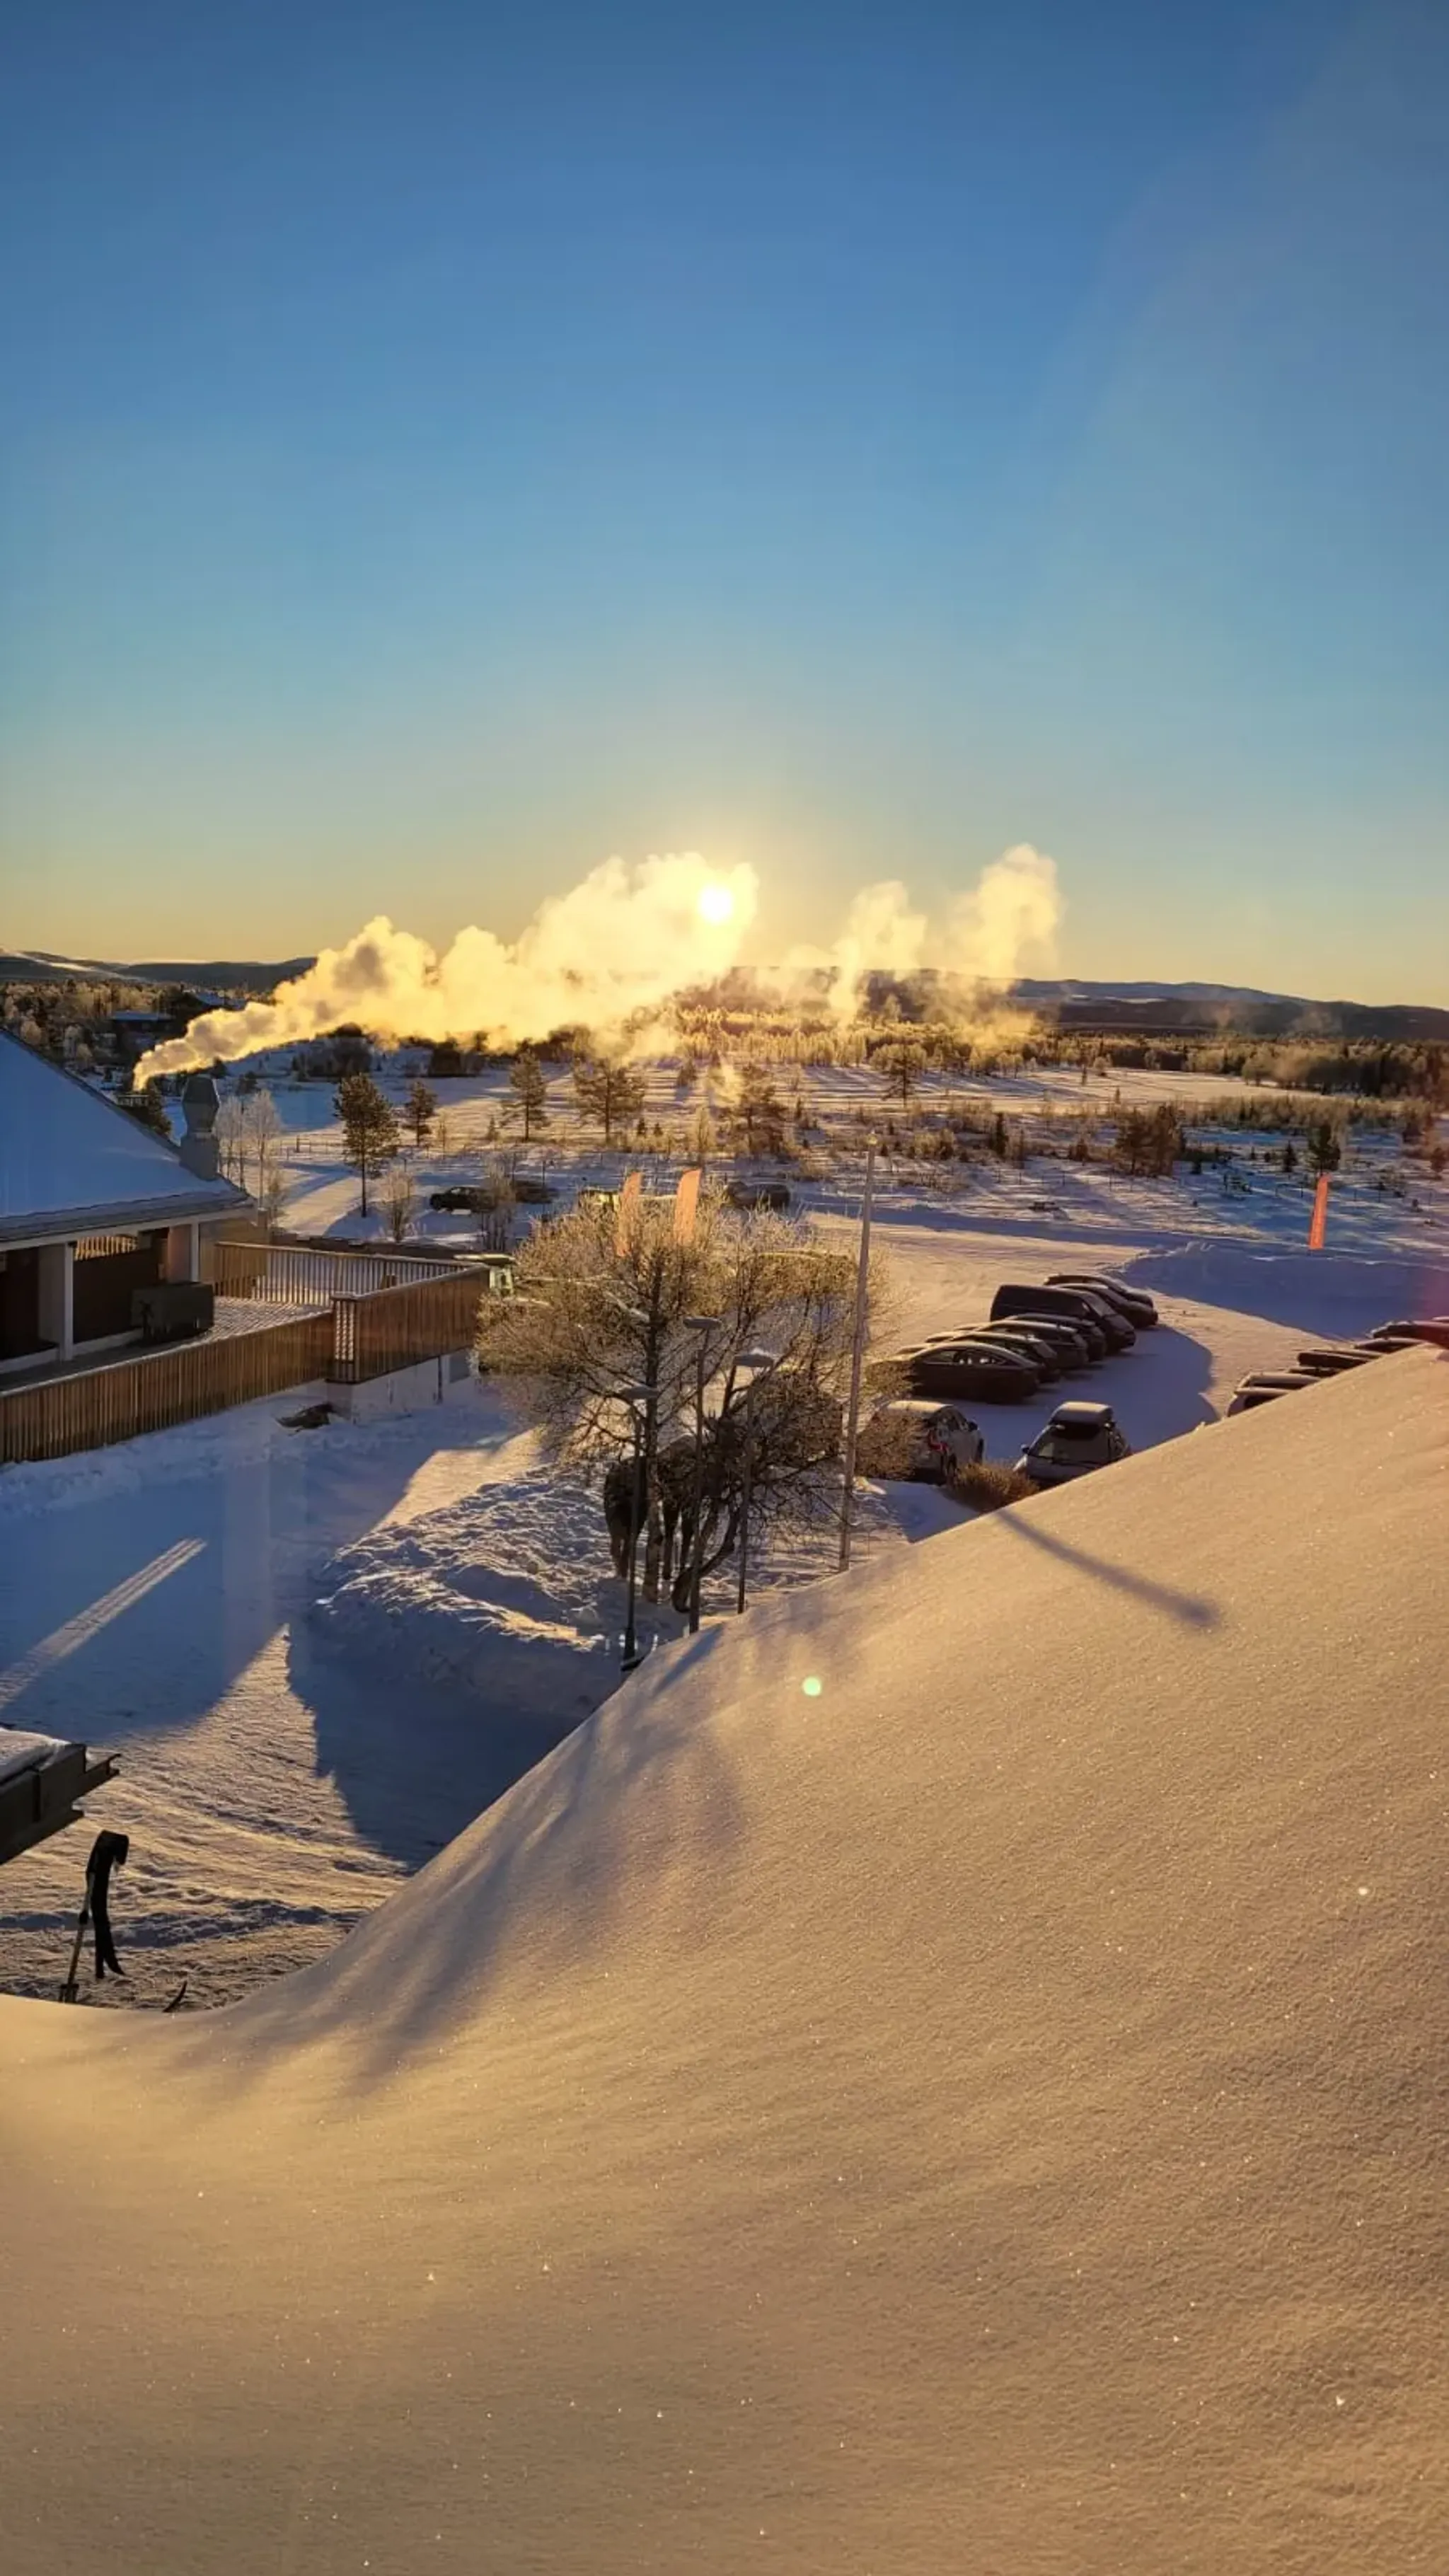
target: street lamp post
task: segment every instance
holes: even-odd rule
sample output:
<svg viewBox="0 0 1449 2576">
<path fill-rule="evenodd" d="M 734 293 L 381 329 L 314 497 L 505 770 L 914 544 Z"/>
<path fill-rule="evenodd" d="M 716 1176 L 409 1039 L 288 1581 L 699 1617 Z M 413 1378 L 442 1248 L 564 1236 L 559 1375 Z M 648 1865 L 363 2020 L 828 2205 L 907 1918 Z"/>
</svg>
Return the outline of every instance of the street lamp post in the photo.
<svg viewBox="0 0 1449 2576">
<path fill-rule="evenodd" d="M 693 1510 L 688 1626 L 691 1635 L 699 1630 L 703 1547 L 704 1405 L 709 1332 L 720 1319 L 713 1316 L 689 1315 L 682 1318 L 685 1327 L 696 1336 L 696 1384 Z"/>
<path fill-rule="evenodd" d="M 620 1389 L 620 1399 L 629 1406 L 633 1449 L 633 1474 L 629 1541 L 627 1559 L 627 1607 L 621 1666 L 622 1673 L 626 1676 L 635 1670 L 641 1660 L 637 1640 L 637 1572 L 638 1544 L 643 1513 L 643 1434 L 640 1407 L 649 1403 L 657 1394 L 657 1387 L 651 1385 Z"/>
<path fill-rule="evenodd" d="M 757 1386 L 779 1363 L 779 1354 L 753 1349 L 741 1355 L 740 1365 L 752 1371 L 746 1391 L 744 1414 L 744 1438 L 738 1584 L 737 1589 L 737 1615 L 742 1615 L 746 1605 L 749 1535 L 749 1518 L 752 1479 L 754 1399 Z"/>
<path fill-rule="evenodd" d="M 849 1568 L 851 1553 L 853 1493 L 863 1365 L 868 1315 L 869 1251 L 871 1227 L 872 1189 L 876 1142 L 874 1135 L 868 1138 L 861 1212 L 852 1360 L 843 1463 L 843 1485 L 838 1562 L 842 1570 Z"/>
</svg>

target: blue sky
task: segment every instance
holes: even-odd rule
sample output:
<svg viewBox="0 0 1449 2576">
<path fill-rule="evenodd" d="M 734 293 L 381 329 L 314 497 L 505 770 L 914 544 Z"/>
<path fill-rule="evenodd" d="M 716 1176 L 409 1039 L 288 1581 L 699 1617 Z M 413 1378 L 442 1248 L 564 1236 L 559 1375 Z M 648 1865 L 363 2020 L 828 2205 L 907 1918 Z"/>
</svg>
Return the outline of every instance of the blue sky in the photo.
<svg viewBox="0 0 1449 2576">
<path fill-rule="evenodd" d="M 1221 978 L 1321 993 L 1449 1001 L 1449 561 L 1449 12 L 1424 0 L 1122 0 L 772 7 L 391 5 L 49 4 L 11 21 L 0 113 L 0 937 L 89 953 L 282 954 L 344 937 L 377 908 L 438 940 L 469 919 L 506 931 L 607 854 L 693 847 L 764 876 L 763 946 L 821 935 L 864 881 L 899 875 L 929 904 L 1023 839 L 1056 856 L 1068 904 L 1059 961 L 1069 973 Z"/>
</svg>

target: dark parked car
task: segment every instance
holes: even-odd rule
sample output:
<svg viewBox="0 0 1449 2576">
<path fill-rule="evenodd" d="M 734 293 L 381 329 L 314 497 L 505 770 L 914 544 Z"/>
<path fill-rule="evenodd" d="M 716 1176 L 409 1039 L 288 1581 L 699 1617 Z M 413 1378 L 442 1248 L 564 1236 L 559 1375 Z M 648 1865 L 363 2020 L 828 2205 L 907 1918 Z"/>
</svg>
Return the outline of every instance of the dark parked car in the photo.
<svg viewBox="0 0 1449 2576">
<path fill-rule="evenodd" d="M 1024 1448 L 1016 1462 L 1016 1470 L 1038 1485 L 1047 1486 L 1067 1482 L 1131 1454 L 1110 1405 L 1070 1400 L 1058 1406 L 1042 1432 Z"/>
<path fill-rule="evenodd" d="M 1071 1324 L 1055 1317 L 1031 1315 L 1012 1318 L 1009 1326 L 990 1329 L 1026 1329 L 1034 1336 L 1047 1342 L 1057 1353 L 1064 1372 L 1085 1369 L 1107 1355 L 1108 1346 L 1105 1333 L 1081 1319 Z"/>
<path fill-rule="evenodd" d="M 1393 1322 L 1378 1327 L 1369 1338 L 1376 1342 L 1389 1339 L 1426 1342 L 1449 1350 L 1449 1320 L 1441 1318 L 1428 1318 L 1419 1320 Z"/>
<path fill-rule="evenodd" d="M 484 1194 L 479 1190 L 459 1186 L 432 1192 L 429 1201 L 430 1208 L 436 1212 L 461 1213 L 478 1213 Z"/>
<path fill-rule="evenodd" d="M 1120 1312 L 1089 1290 L 1009 1281 L 998 1288 L 992 1302 L 991 1319 L 998 1322 L 1038 1314 L 1074 1323 L 1080 1318 L 1097 1325 L 1113 1350 L 1125 1350 L 1135 1342 L 1135 1329 Z"/>
<path fill-rule="evenodd" d="M 1324 1380 L 1306 1371 L 1255 1372 L 1241 1380 L 1228 1407 L 1229 1415 L 1240 1413 L 1294 1391 L 1322 1384 Z"/>
<path fill-rule="evenodd" d="M 1105 1274 L 1050 1274 L 1048 1284 L 1080 1287 L 1104 1297 L 1138 1329 L 1152 1329 L 1159 1323 L 1159 1316 L 1153 1299 L 1144 1291 L 1124 1284 Z"/>
<path fill-rule="evenodd" d="M 1082 1315 L 1067 1318 L 1031 1310 L 1010 1316 L 1009 1321 L 1025 1323 L 1032 1331 L 1045 1326 L 1053 1331 L 1068 1332 L 1074 1337 L 1088 1364 L 1094 1364 L 1106 1358 L 1116 1346 L 1105 1314 L 1094 1317 Z"/>
<path fill-rule="evenodd" d="M 903 1376 L 907 1394 L 963 1403 L 1022 1401 L 1036 1392 L 1041 1382 L 1038 1370 L 1023 1357 L 997 1345 L 967 1341 L 940 1350 L 919 1346 L 903 1351 L 885 1365 L 890 1374 Z"/>
<path fill-rule="evenodd" d="M 970 1334 L 954 1337 L 958 1340 L 984 1341 L 1020 1352 L 1037 1368 L 1043 1384 L 1054 1384 L 1065 1372 L 1066 1363 L 1057 1346 L 1030 1326 L 1013 1322 L 1009 1324 L 984 1324 L 974 1328 Z"/>
<path fill-rule="evenodd" d="M 778 1182 L 756 1183 L 736 1180 L 729 1183 L 724 1193 L 726 1203 L 737 1209 L 781 1213 L 787 1212 L 791 1204 L 791 1192 L 788 1186 Z"/>
<path fill-rule="evenodd" d="M 1324 1347 L 1300 1350 L 1296 1355 L 1296 1370 L 1323 1377 L 1346 1372 L 1367 1364 L 1374 1358 L 1386 1355 L 1383 1349 L 1370 1349 L 1351 1347 Z"/>
</svg>

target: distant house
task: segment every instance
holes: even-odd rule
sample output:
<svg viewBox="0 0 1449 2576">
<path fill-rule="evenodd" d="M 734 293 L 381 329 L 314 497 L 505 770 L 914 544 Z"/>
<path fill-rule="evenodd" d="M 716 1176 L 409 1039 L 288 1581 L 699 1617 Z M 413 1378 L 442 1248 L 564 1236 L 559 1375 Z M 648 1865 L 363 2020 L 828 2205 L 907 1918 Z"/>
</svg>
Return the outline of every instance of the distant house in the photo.
<svg viewBox="0 0 1449 2576">
<path fill-rule="evenodd" d="M 198 1130 L 180 1151 L 91 1087 L 0 1030 L 0 1373 L 133 1340 L 132 1297 L 136 1288 L 199 1277 L 201 1232 L 249 1210 L 247 1194 L 217 1176 L 204 1103 Z"/>
</svg>

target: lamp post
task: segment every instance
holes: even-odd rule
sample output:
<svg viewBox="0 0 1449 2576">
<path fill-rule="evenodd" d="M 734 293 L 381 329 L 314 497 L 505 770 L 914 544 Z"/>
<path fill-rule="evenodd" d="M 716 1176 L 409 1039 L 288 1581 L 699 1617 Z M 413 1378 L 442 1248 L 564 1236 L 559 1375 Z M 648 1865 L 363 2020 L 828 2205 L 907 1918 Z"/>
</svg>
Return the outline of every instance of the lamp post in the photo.
<svg viewBox="0 0 1449 2576">
<path fill-rule="evenodd" d="M 763 1350 L 750 1350 L 741 1355 L 739 1365 L 752 1371 L 746 1391 L 744 1413 L 744 1437 L 738 1583 L 737 1590 L 737 1615 L 743 1615 L 746 1603 L 753 1445 L 753 1414 L 756 1388 L 779 1364 L 779 1354 Z"/>
<path fill-rule="evenodd" d="M 696 1338 L 695 1456 L 694 1462 L 692 1535 L 688 1625 L 691 1635 L 699 1630 L 703 1546 L 704 1403 L 709 1332 L 719 1321 L 718 1317 L 706 1315 L 687 1315 L 680 1320 Z"/>
<path fill-rule="evenodd" d="M 868 1273 L 873 1177 L 876 1141 L 873 1135 L 868 1139 L 861 1211 L 851 1375 L 843 1463 L 844 1476 L 840 1530 L 839 1564 L 842 1571 L 850 1564 L 854 1482 L 863 1361 L 868 1315 Z"/>
<path fill-rule="evenodd" d="M 619 1389 L 620 1400 L 626 1403 L 630 1413 L 633 1450 L 633 1475 L 630 1528 L 627 1562 L 627 1606 L 621 1665 L 623 1676 L 632 1673 L 641 1661 L 637 1640 L 637 1563 L 639 1534 L 643 1513 L 643 1433 L 640 1408 L 652 1402 L 659 1392 L 653 1384 Z"/>
</svg>

